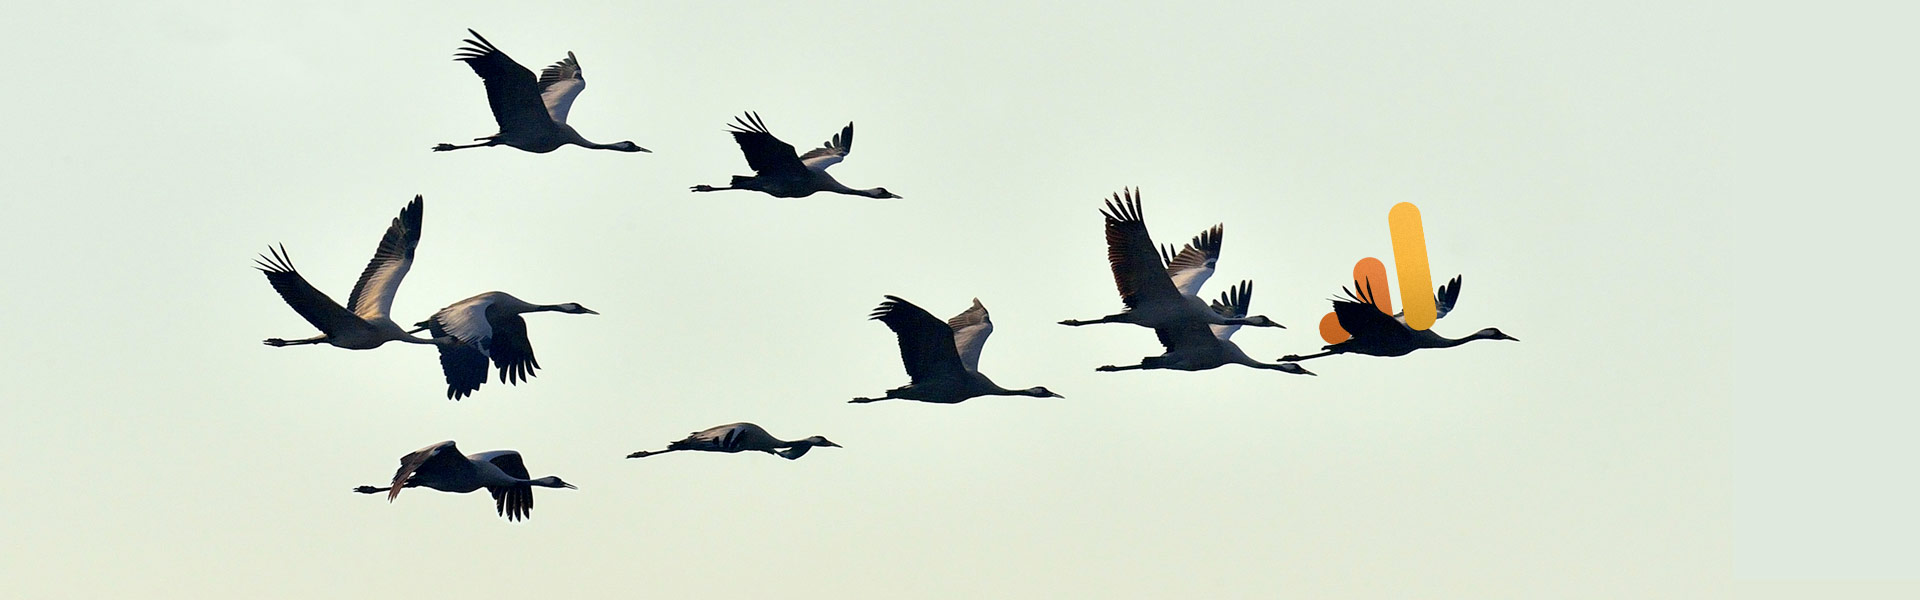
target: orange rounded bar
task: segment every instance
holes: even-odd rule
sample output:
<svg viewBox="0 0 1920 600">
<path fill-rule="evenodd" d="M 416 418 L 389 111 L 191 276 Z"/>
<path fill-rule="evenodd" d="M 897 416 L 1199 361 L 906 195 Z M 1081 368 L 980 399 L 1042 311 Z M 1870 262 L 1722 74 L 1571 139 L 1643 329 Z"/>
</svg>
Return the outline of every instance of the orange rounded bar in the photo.
<svg viewBox="0 0 1920 600">
<path fill-rule="evenodd" d="M 1389 212 L 1389 223 L 1406 324 L 1414 330 L 1426 330 L 1434 324 L 1437 316 L 1423 227 L 1419 208 L 1411 203 L 1403 202 L 1394 206 Z"/>
<path fill-rule="evenodd" d="M 1321 320 L 1319 324 L 1319 331 L 1325 341 L 1330 344 L 1336 344 L 1350 339 L 1351 335 L 1341 327 L 1335 313 L 1329 311 Z"/>
<path fill-rule="evenodd" d="M 1383 263 L 1378 258 L 1366 257 L 1357 262 L 1353 270 L 1353 278 L 1356 286 L 1360 288 L 1352 291 L 1357 295 L 1370 294 L 1373 302 L 1382 312 L 1390 315 L 1394 313 L 1386 270 Z"/>
</svg>

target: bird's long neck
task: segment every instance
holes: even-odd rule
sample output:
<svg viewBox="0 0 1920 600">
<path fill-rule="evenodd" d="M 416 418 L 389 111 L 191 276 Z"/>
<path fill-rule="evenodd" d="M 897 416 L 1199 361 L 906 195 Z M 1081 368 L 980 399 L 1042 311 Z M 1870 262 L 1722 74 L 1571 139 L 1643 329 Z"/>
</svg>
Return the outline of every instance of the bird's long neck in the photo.
<svg viewBox="0 0 1920 600">
<path fill-rule="evenodd" d="M 812 443 L 802 440 L 802 441 L 791 442 L 781 441 L 780 447 L 784 448 L 776 453 L 783 458 L 791 460 L 799 458 L 804 455 L 814 447 Z"/>
<path fill-rule="evenodd" d="M 1489 339 L 1493 336 L 1483 331 L 1458 338 L 1447 338 L 1429 330 L 1425 330 L 1424 342 L 1420 345 L 1427 348 L 1448 348 L 1457 346 L 1480 339 Z"/>
</svg>

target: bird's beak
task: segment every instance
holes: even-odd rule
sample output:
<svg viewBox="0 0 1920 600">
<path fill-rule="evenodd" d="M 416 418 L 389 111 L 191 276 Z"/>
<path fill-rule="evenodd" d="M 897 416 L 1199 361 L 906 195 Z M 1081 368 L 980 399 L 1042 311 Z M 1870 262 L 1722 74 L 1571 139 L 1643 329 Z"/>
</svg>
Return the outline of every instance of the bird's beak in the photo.
<svg viewBox="0 0 1920 600">
<path fill-rule="evenodd" d="M 579 489 L 575 485 L 568 483 L 563 483 L 563 486 L 568 489 Z"/>
<path fill-rule="evenodd" d="M 1306 375 L 1313 376 L 1317 376 L 1317 373 L 1312 372 L 1301 367 L 1301 373 Z"/>
<path fill-rule="evenodd" d="M 842 448 L 843 446 L 839 444 L 828 441 L 830 442 L 823 444 L 830 447 Z"/>
<path fill-rule="evenodd" d="M 1058 398 L 1064 399 L 1065 397 L 1064 396 L 1057 393 L 1054 393 L 1050 392 L 1049 397 Z"/>
<path fill-rule="evenodd" d="M 587 314 L 599 315 L 600 313 L 596 311 L 582 307 L 583 312 Z"/>
</svg>

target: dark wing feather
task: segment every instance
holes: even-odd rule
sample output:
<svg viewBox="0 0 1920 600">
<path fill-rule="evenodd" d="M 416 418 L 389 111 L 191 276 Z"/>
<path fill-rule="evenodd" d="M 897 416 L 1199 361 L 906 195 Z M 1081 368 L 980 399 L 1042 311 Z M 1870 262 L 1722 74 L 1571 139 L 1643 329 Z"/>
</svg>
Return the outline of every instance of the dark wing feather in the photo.
<svg viewBox="0 0 1920 600">
<path fill-rule="evenodd" d="M 494 333 L 487 341 L 487 350 L 499 372 L 499 382 L 515 385 L 534 376 L 539 366 L 529 341 L 525 321 L 519 314 L 502 314 L 494 307 L 489 306 L 487 317 Z"/>
<path fill-rule="evenodd" d="M 778 139 L 769 132 L 755 112 L 749 112 L 743 117 L 736 117 L 736 123 L 731 125 L 730 132 L 741 149 L 751 168 L 759 175 L 765 176 L 796 177 L 808 176 L 806 167 L 796 155 L 794 147 Z"/>
<path fill-rule="evenodd" d="M 1439 289 L 1436 295 L 1436 319 L 1446 316 L 1457 304 L 1462 280 L 1460 275 L 1456 275 L 1448 284 L 1443 284 Z"/>
<path fill-rule="evenodd" d="M 1118 291 L 1129 310 L 1143 303 L 1161 303 L 1172 304 L 1180 301 L 1180 294 L 1166 273 L 1166 267 L 1151 238 L 1144 223 L 1137 190 L 1129 190 L 1108 200 L 1103 214 L 1109 262 Z"/>
<path fill-rule="evenodd" d="M 535 136 L 556 128 L 541 98 L 540 88 L 533 73 L 501 52 L 477 32 L 469 29 L 474 39 L 464 40 L 469 46 L 461 48 L 455 59 L 465 62 L 484 82 L 491 110 L 499 127 L 500 135 L 506 137 Z"/>
<path fill-rule="evenodd" d="M 935 380 L 959 381 L 965 377 L 965 371 L 957 351 L 951 327 L 925 310 L 899 297 L 888 295 L 886 300 L 874 310 L 870 318 L 884 323 L 896 334 L 906 370 L 914 383 Z"/>
<path fill-rule="evenodd" d="M 489 462 L 499 468 L 506 474 L 517 479 L 530 479 L 530 474 L 524 463 L 522 456 L 516 452 L 502 452 L 489 457 Z"/>
<path fill-rule="evenodd" d="M 459 343 L 438 346 L 441 366 L 448 386 L 447 397 L 452 400 L 458 400 L 470 395 L 480 387 L 487 379 L 488 365 L 489 358 L 480 346 L 472 343 Z M 430 333 L 436 338 L 452 337 L 442 326 L 436 318 L 427 323 Z"/>
<path fill-rule="evenodd" d="M 445 441 L 421 449 L 402 457 L 400 461 L 401 465 L 394 476 L 389 494 L 390 501 L 398 495 L 408 479 L 416 473 L 425 472 L 445 476 L 456 476 L 463 472 L 472 473 L 473 465 L 461 454 L 453 441 Z"/>
<path fill-rule="evenodd" d="M 533 503 L 531 486 L 525 483 L 505 486 L 490 486 L 489 491 L 495 500 L 497 512 L 511 521 L 517 521 L 529 517 Z M 501 452 L 488 458 L 489 462 L 511 477 L 522 480 L 530 479 L 530 475 L 524 463 L 521 455 L 516 452 Z"/>
<path fill-rule="evenodd" d="M 818 171 L 822 171 L 829 167 L 842 161 L 850 152 L 853 133 L 853 126 L 850 122 L 841 132 L 825 143 L 822 147 L 811 150 L 799 157 L 800 161 L 809 168 Z"/>
<path fill-rule="evenodd" d="M 1180 349 L 1190 349 L 1207 345 L 1218 344 L 1217 339 L 1209 326 L 1200 321 L 1191 319 L 1182 319 L 1175 325 L 1158 327 L 1154 328 L 1158 340 L 1166 351 L 1170 353 Z"/>
<path fill-rule="evenodd" d="M 1375 292 L 1368 286 L 1364 287 L 1356 280 L 1354 290 L 1342 289 L 1347 295 L 1346 299 L 1336 299 L 1333 303 L 1335 315 L 1342 329 L 1346 330 L 1353 338 L 1375 341 L 1389 341 L 1396 338 L 1409 338 L 1412 330 L 1391 316 L 1384 313 L 1373 302 Z"/>
<path fill-rule="evenodd" d="M 409 269 L 421 237 L 423 218 L 423 197 L 417 195 L 392 222 L 350 294 L 348 305 L 355 314 L 367 318 L 387 315 L 397 287 Z"/>
<path fill-rule="evenodd" d="M 488 490 L 495 500 L 497 513 L 511 521 L 518 521 L 528 518 L 533 504 L 533 494 L 530 484 L 516 484 L 504 486 L 490 486 Z"/>
<path fill-rule="evenodd" d="M 263 255 L 255 263 L 269 280 L 271 285 L 287 304 L 317 329 L 324 333 L 331 334 L 347 327 L 365 322 L 310 284 L 296 271 L 283 247 L 276 248 L 270 247 L 270 255 Z"/>
</svg>

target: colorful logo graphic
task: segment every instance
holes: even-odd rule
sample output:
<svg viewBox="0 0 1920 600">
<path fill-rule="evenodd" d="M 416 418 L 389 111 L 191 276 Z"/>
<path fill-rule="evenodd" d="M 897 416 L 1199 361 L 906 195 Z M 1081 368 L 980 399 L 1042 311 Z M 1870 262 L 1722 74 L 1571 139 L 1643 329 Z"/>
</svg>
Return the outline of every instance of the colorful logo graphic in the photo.
<svg viewBox="0 0 1920 600">
<path fill-rule="evenodd" d="M 1431 291 L 1433 287 L 1420 211 L 1413 203 L 1401 202 L 1390 209 L 1388 219 L 1406 324 L 1414 330 L 1425 330 L 1431 327 L 1437 318 L 1437 308 Z M 1377 258 L 1367 257 L 1357 262 L 1352 273 L 1356 285 L 1372 290 L 1372 298 L 1377 308 L 1389 315 L 1394 314 L 1385 267 Z M 1343 342 L 1352 336 L 1339 325 L 1336 314 L 1329 312 L 1321 320 L 1319 329 L 1324 340 L 1331 344 Z"/>
</svg>

